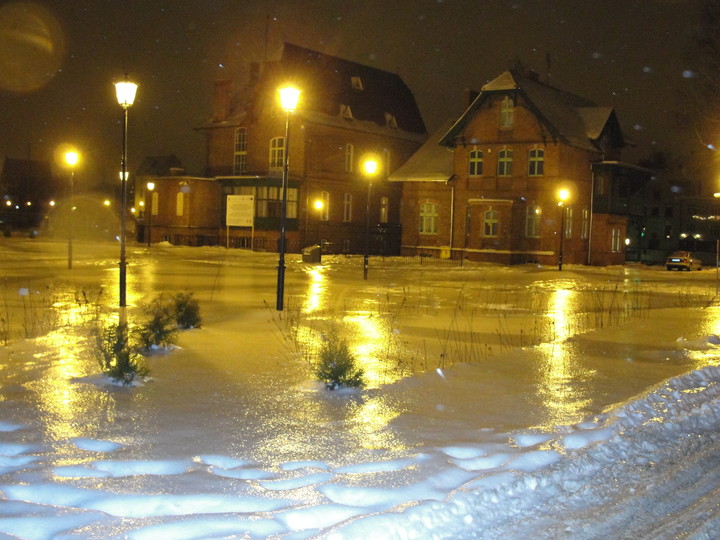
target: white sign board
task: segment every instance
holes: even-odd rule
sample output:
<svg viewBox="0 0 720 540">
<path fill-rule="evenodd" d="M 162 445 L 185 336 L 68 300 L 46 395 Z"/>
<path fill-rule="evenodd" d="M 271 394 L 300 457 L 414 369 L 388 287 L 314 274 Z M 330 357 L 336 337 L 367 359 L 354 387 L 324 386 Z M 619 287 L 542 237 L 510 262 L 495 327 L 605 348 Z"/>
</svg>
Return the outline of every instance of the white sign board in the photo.
<svg viewBox="0 0 720 540">
<path fill-rule="evenodd" d="M 227 198 L 226 224 L 229 228 L 231 226 L 244 227 L 253 227 L 254 223 L 254 195 L 228 195 Z"/>
</svg>

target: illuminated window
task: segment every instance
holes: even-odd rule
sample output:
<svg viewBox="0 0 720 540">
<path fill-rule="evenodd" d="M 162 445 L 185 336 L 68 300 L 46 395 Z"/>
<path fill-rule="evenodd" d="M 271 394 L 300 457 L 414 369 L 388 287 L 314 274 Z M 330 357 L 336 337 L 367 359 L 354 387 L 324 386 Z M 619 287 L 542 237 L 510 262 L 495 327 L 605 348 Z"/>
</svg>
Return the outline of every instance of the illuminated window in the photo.
<svg viewBox="0 0 720 540">
<path fill-rule="evenodd" d="M 513 102 L 509 97 L 505 97 L 500 105 L 500 115 L 499 120 L 500 128 L 512 128 L 513 124 L 514 116 L 514 106 Z"/>
<path fill-rule="evenodd" d="M 271 170 L 278 170 L 284 168 L 285 141 L 285 137 L 276 137 L 270 140 L 270 145 L 269 166 Z"/>
<path fill-rule="evenodd" d="M 469 176 L 481 176 L 483 173 L 483 152 L 476 149 L 469 152 Z"/>
<path fill-rule="evenodd" d="M 158 215 L 159 199 L 159 195 L 157 192 L 153 191 L 151 197 L 151 214 L 154 215 Z"/>
<path fill-rule="evenodd" d="M 483 236 L 488 237 L 495 237 L 498 235 L 499 225 L 499 216 L 498 212 L 491 207 L 483 213 Z"/>
<path fill-rule="evenodd" d="M 176 196 L 176 215 L 179 216 L 183 216 L 184 212 L 184 193 L 180 191 L 179 191 Z"/>
<path fill-rule="evenodd" d="M 247 170 L 247 132 L 246 128 L 239 128 L 235 130 L 234 154 L 233 167 L 233 173 L 237 175 L 245 173 Z"/>
<path fill-rule="evenodd" d="M 345 150 L 345 172 L 352 172 L 354 167 L 354 144 L 347 144 Z"/>
<path fill-rule="evenodd" d="M 380 202 L 380 223 L 387 223 L 389 214 L 389 197 L 381 197 Z"/>
<path fill-rule="evenodd" d="M 541 214 L 542 216 L 541 207 L 537 205 L 529 205 L 526 209 L 526 237 L 535 238 L 539 238 L 540 236 Z"/>
<path fill-rule="evenodd" d="M 343 202 L 343 222 L 350 222 L 352 219 L 352 194 L 345 192 Z"/>
<path fill-rule="evenodd" d="M 419 234 L 437 234 L 437 224 L 438 216 L 436 203 L 428 201 L 426 201 L 419 204 Z"/>
<path fill-rule="evenodd" d="M 512 150 L 508 149 L 503 149 L 498 152 L 497 173 L 498 176 L 512 176 L 512 160 L 513 154 Z"/>
<path fill-rule="evenodd" d="M 528 162 L 528 172 L 529 176 L 542 176 L 544 173 L 544 150 L 535 148 L 529 151 Z"/>
</svg>

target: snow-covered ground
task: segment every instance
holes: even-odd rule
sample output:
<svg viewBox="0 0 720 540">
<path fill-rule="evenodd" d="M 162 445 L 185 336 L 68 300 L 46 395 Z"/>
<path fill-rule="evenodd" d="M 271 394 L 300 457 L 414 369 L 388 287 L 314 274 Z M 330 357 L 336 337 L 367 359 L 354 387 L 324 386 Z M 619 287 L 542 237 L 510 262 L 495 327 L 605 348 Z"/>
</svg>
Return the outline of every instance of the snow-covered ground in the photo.
<svg viewBox="0 0 720 540">
<path fill-rule="evenodd" d="M 636 267 L 603 269 L 476 266 L 441 268 L 373 258 L 367 283 L 358 259 L 329 258 L 319 267 L 288 258 L 286 312 L 275 313 L 275 256 L 219 249 L 139 247 L 130 250 L 129 297 L 133 307 L 163 291 L 192 290 L 201 303 L 204 326 L 181 334 L 178 348 L 150 356 L 151 379 L 134 388 L 116 387 L 98 375 L 85 320 L 93 316 L 94 299 L 112 307 L 117 276 L 113 247 L 78 245 L 73 271 L 65 270 L 62 244 L 10 240 L 0 243 L 3 321 L 12 338 L 0 351 L 0 531 L 7 538 L 519 538 L 720 538 L 720 385 L 720 309 L 715 304 L 716 270 L 680 274 Z M 331 323 L 340 328 L 368 372 L 367 389 L 328 392 L 312 378 L 312 350 Z M 33 340 L 19 337 L 38 326 L 49 330 Z M 40 318 L 48 296 L 56 317 Z"/>
</svg>

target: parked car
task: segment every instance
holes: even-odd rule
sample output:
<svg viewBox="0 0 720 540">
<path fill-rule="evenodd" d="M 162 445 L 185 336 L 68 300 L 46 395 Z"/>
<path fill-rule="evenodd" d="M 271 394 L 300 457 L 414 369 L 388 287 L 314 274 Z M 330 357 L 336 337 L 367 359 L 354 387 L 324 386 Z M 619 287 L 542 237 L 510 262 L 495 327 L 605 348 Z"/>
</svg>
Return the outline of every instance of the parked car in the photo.
<svg viewBox="0 0 720 540">
<path fill-rule="evenodd" d="M 666 258 L 665 264 L 668 271 L 675 269 L 680 270 L 686 270 L 690 271 L 694 269 L 701 270 L 702 266 L 701 260 L 693 256 L 692 252 L 684 251 L 678 251 L 673 253 Z"/>
</svg>

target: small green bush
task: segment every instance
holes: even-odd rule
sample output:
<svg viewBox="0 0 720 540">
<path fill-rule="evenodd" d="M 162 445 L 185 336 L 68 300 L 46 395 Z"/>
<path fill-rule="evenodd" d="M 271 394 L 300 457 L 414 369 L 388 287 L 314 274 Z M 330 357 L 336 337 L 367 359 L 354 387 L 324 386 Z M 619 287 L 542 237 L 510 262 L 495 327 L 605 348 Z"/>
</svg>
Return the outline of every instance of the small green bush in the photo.
<svg viewBox="0 0 720 540">
<path fill-rule="evenodd" d="M 175 318 L 179 327 L 183 329 L 195 328 L 200 327 L 201 323 L 200 310 L 198 301 L 194 298 L 192 292 L 182 292 L 176 294 L 173 300 L 174 304 Z"/>
<path fill-rule="evenodd" d="M 126 324 L 99 326 L 96 331 L 96 351 L 98 362 L 103 373 L 115 381 L 129 386 L 137 376 L 143 377 L 149 373 L 149 369 L 144 363 L 144 359 L 137 346 L 132 341 Z"/>
<path fill-rule="evenodd" d="M 320 360 L 315 373 L 318 380 L 324 383 L 327 389 L 332 390 L 343 387 L 360 388 L 364 386 L 364 373 L 363 369 L 356 366 L 356 359 L 350 352 L 346 341 L 332 336 L 324 341 L 320 353 Z"/>
<path fill-rule="evenodd" d="M 137 334 L 140 342 L 146 350 L 154 346 L 167 347 L 175 343 L 175 339 L 177 332 L 177 327 L 174 304 L 172 300 L 165 295 L 161 295 L 142 308 L 148 318 L 137 331 Z"/>
</svg>

